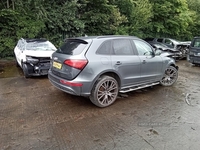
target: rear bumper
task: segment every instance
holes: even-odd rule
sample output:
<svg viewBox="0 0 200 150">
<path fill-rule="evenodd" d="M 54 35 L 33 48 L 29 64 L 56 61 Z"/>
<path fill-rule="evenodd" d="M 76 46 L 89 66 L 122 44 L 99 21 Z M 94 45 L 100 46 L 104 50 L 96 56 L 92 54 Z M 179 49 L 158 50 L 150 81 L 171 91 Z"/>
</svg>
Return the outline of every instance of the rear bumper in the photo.
<svg viewBox="0 0 200 150">
<path fill-rule="evenodd" d="M 74 95 L 81 96 L 81 87 L 73 86 L 66 85 L 61 83 L 60 81 L 63 80 L 63 79 L 54 75 L 51 71 L 50 69 L 48 72 L 48 78 L 52 85 L 61 90 L 67 93 Z"/>
</svg>

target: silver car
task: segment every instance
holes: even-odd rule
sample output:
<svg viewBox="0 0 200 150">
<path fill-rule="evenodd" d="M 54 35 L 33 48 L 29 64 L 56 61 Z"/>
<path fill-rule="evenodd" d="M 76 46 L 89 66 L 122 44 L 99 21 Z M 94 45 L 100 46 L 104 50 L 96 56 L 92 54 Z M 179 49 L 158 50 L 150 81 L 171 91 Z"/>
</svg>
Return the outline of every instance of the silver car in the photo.
<svg viewBox="0 0 200 150">
<path fill-rule="evenodd" d="M 174 84 L 178 77 L 178 67 L 173 59 L 160 55 L 156 55 L 152 47 L 146 42 L 136 37 L 132 36 L 90 36 L 88 37 L 82 37 L 66 39 L 65 43 L 55 52 L 52 55 L 52 60 L 50 69 L 48 73 L 48 78 L 53 85 L 59 89 L 70 94 L 87 97 L 98 107 L 106 107 L 112 104 L 116 100 L 118 93 L 123 93 L 159 84 L 166 86 L 170 86 Z"/>
</svg>

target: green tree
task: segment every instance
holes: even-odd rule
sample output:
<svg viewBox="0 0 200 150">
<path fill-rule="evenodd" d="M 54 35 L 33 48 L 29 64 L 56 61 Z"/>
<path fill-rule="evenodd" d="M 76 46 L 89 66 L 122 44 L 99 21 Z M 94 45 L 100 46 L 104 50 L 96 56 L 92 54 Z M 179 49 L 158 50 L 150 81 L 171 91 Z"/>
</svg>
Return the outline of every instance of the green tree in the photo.
<svg viewBox="0 0 200 150">
<path fill-rule="evenodd" d="M 187 1 L 185 0 L 167 0 L 163 1 L 159 0 L 150 0 L 153 10 L 153 17 L 151 23 L 151 28 L 147 31 L 153 36 L 159 36 L 172 37 L 178 39 L 183 38 L 183 36 L 188 36 L 188 37 L 192 34 L 188 32 L 187 33 L 187 29 L 190 24 L 192 24 L 191 14 L 188 8 Z"/>
<path fill-rule="evenodd" d="M 45 26 L 44 22 L 43 22 L 37 18 L 35 14 L 31 12 L 32 8 L 27 6 L 31 6 L 33 5 L 29 5 L 31 1 L 25 1 L 25 2 L 18 0 L 7 0 L 6 2 L 1 1 L 0 6 L 0 34 L 1 37 L 0 42 L 2 46 L 0 48 L 0 58 L 10 56 L 12 56 L 14 47 L 19 39 L 23 37 L 24 38 L 33 38 L 37 37 L 40 32 Z"/>
<path fill-rule="evenodd" d="M 188 28 L 188 29 L 192 34 L 192 36 L 200 36 L 200 29 L 199 31 L 200 27 L 200 8 L 199 10 L 200 6 L 200 0 L 187 0 L 188 5 L 189 9 L 190 10 L 192 15 L 191 16 L 192 20 L 193 18 L 193 24 L 191 24 Z"/>
<path fill-rule="evenodd" d="M 83 34 L 84 27 L 84 23 L 82 22 L 78 13 L 78 9 L 79 5 L 77 2 L 77 0 L 65 1 L 56 1 L 50 2 L 46 0 L 43 5 L 44 6 L 44 10 L 41 14 L 44 22 L 45 22 L 45 28 L 41 33 L 40 35 L 45 37 L 49 39 L 55 43 L 58 47 L 64 38 L 72 37 L 79 36 Z"/>
<path fill-rule="evenodd" d="M 84 24 L 85 24 L 84 33 L 88 35 L 104 35 L 115 34 L 117 30 L 119 25 L 123 22 L 127 20 L 126 19 L 123 15 L 120 14 L 119 10 L 115 5 L 109 4 L 109 1 L 107 0 L 92 0 L 94 1 L 88 0 L 82 0 L 80 1 L 79 1 L 81 5 L 79 12 L 81 20 L 83 20 Z"/>
<path fill-rule="evenodd" d="M 21 15 L 21 13 L 17 11 L 10 9 L 1 9 L 0 12 L 0 37 L 1 37 L 0 41 L 1 45 L 0 50 L 0 58 L 4 57 L 11 56 L 13 55 L 13 51 L 14 47 L 18 40 L 18 39 L 23 37 L 26 38 L 32 38 L 36 37 L 44 26 L 43 22 L 40 22 L 42 21 L 35 19 L 33 15 L 27 14 Z"/>
<path fill-rule="evenodd" d="M 145 34 L 144 28 L 148 28 L 149 24 L 148 23 L 150 22 L 152 15 L 152 8 L 150 2 L 149 4 L 149 0 L 142 0 L 144 1 L 138 0 L 122 0 L 124 1 L 119 0 L 110 1 L 114 4 L 117 5 L 117 6 L 122 14 L 127 17 L 127 22 L 123 22 L 118 29 L 118 33 L 121 34 L 135 35 L 141 37 L 143 37 Z"/>
<path fill-rule="evenodd" d="M 14 47 L 19 38 L 23 37 L 26 38 L 35 38 L 37 37 L 46 38 L 51 41 L 57 46 L 59 46 L 63 39 L 69 37 L 80 36 L 85 34 L 90 35 L 98 35 L 119 34 L 134 35 L 143 38 L 148 36 L 159 37 L 161 36 L 174 38 L 182 40 L 189 40 L 194 36 L 200 35 L 200 31 L 198 30 L 200 27 L 200 0 L 131 0 L 67 0 L 59 0 L 55 1 L 51 0 L 0 0 L 0 34 L 1 38 L 0 41 L 1 45 L 0 50 L 0 58 L 3 57 L 12 56 Z"/>
</svg>

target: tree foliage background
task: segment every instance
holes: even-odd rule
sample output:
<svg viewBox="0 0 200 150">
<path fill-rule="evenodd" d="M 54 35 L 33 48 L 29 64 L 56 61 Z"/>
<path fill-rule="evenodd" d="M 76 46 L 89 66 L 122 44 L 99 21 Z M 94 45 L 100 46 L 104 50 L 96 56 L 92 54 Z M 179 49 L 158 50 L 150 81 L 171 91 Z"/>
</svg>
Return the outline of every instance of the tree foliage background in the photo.
<svg viewBox="0 0 200 150">
<path fill-rule="evenodd" d="M 181 40 L 191 40 L 193 36 L 197 36 L 200 35 L 200 0 L 55 0 L 8 0 L 0 0 L 0 7 L 0 58 L 11 56 L 13 56 L 13 50 L 19 38 L 45 38 L 49 40 L 58 47 L 62 43 L 63 39 L 70 37 L 89 35 L 109 35 L 113 34 L 132 35 L 142 38 L 149 37 L 169 37 Z"/>
</svg>

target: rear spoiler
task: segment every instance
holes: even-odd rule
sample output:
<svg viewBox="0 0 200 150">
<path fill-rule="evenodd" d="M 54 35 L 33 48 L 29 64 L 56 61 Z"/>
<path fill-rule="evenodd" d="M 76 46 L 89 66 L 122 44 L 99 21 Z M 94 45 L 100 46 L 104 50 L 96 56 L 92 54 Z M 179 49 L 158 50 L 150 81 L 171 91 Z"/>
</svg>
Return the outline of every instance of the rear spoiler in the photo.
<svg viewBox="0 0 200 150">
<path fill-rule="evenodd" d="M 88 44 L 88 42 L 82 39 L 70 38 L 66 39 L 65 38 L 64 42 L 71 41 L 72 42 L 76 42 L 84 44 Z"/>
</svg>

